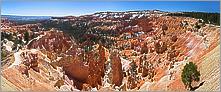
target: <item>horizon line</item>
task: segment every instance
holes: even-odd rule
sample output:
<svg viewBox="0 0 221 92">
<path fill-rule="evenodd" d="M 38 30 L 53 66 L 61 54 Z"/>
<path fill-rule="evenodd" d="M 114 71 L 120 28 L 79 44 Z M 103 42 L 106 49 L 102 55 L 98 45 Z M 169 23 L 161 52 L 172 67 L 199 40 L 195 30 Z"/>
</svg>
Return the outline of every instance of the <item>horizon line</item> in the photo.
<svg viewBox="0 0 221 92">
<path fill-rule="evenodd" d="M 67 15 L 27 15 L 13 14 L 1 14 L 2 17 L 2 15 L 15 16 L 28 16 L 32 17 L 30 16 L 36 17 L 34 16 L 38 17 L 42 17 L 40 16 L 45 17 L 61 17 L 70 16 L 74 16 L 79 17 L 80 16 L 91 15 L 96 13 L 105 12 L 124 12 L 139 11 L 149 11 L 158 10 L 164 12 L 176 13 L 177 12 L 194 12 L 209 13 L 219 13 L 220 15 L 220 12 L 213 12 L 199 11 L 168 11 L 156 9 L 152 9 L 154 10 L 133 10 L 119 11 L 114 10 L 112 11 L 113 10 L 101 11 L 97 11 L 93 13 L 87 13 L 79 15 L 75 15 L 71 14 Z"/>
</svg>

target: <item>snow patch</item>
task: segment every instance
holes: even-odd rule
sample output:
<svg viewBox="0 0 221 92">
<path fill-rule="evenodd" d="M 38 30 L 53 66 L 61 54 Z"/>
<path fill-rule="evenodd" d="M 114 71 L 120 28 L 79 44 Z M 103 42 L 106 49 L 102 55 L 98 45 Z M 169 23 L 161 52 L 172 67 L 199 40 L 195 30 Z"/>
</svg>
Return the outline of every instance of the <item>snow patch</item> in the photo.
<svg viewBox="0 0 221 92">
<path fill-rule="evenodd" d="M 11 68 L 11 67 L 14 66 L 21 64 L 22 60 L 20 54 L 23 52 L 21 51 L 14 53 L 14 57 L 15 59 L 14 63 L 11 63 L 13 64 L 8 67 Z"/>
<path fill-rule="evenodd" d="M 44 34 L 37 37 L 29 41 L 28 44 L 29 44 L 34 40 L 38 40 L 47 34 L 45 32 Z"/>
<path fill-rule="evenodd" d="M 14 66 L 16 66 L 22 63 L 22 59 L 20 55 L 21 55 L 22 52 L 26 52 L 30 51 L 32 53 L 37 53 L 39 51 L 36 49 L 33 49 L 29 50 L 21 50 L 15 53 L 14 54 L 14 58 L 16 60 L 12 63 L 13 64 L 8 67 L 10 68 Z"/>
<path fill-rule="evenodd" d="M 71 86 L 67 85 L 62 85 L 59 90 L 60 91 L 81 91 L 77 89 L 76 89 Z"/>
<path fill-rule="evenodd" d="M 126 71 L 129 69 L 131 61 L 124 59 L 121 57 L 120 57 L 122 65 L 122 69 Z"/>
<path fill-rule="evenodd" d="M 91 91 L 97 91 L 97 88 L 92 88 Z"/>
<path fill-rule="evenodd" d="M 5 45 L 4 43 L 3 46 L 5 46 L 7 51 L 12 51 L 12 47 L 14 43 L 11 41 L 7 41 Z"/>
<path fill-rule="evenodd" d="M 137 17 L 139 15 L 137 14 L 133 14 L 131 18 L 130 16 L 130 19 L 133 19 Z"/>
</svg>

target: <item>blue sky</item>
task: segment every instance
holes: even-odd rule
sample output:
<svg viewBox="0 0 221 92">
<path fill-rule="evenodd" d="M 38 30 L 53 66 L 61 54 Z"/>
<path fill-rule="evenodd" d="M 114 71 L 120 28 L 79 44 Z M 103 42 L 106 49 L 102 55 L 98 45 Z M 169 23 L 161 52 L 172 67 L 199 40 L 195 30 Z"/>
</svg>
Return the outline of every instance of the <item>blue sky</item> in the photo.
<svg viewBox="0 0 221 92">
<path fill-rule="evenodd" d="M 65 16 L 72 15 L 76 16 L 95 13 L 95 12 L 106 11 L 119 11 L 140 10 L 152 10 L 157 9 L 165 11 L 169 11 L 173 12 L 178 11 L 189 11 L 210 12 L 220 12 L 220 2 L 216 1 L 206 1 L 202 2 L 196 1 L 158 1 L 154 2 L 146 1 L 136 1 L 138 2 L 132 1 L 124 1 L 118 2 L 114 1 L 104 2 L 97 2 L 99 1 L 93 2 L 86 2 L 66 1 L 38 1 L 21 1 L 11 0 L 13 1 L 7 0 L 3 0 L 2 3 L 2 7 L 1 14 L 4 15 L 12 15 L 33 16 Z"/>
</svg>

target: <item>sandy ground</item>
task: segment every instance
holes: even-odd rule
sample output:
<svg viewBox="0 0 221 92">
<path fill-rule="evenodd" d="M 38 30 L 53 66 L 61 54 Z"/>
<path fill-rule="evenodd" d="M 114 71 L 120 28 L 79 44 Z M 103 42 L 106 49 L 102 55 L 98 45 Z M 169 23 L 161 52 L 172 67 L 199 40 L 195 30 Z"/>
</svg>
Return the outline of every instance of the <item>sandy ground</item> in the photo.
<svg viewBox="0 0 221 92">
<path fill-rule="evenodd" d="M 7 80 L 2 76 L 1 77 L 1 91 L 19 91 L 19 88 L 18 88 L 10 82 Z"/>
<path fill-rule="evenodd" d="M 220 46 L 217 46 L 217 47 L 208 53 L 202 58 L 202 62 L 199 67 L 199 70 L 201 74 L 201 81 L 205 81 L 205 83 L 198 89 L 195 91 L 219 91 L 220 89 Z"/>
</svg>

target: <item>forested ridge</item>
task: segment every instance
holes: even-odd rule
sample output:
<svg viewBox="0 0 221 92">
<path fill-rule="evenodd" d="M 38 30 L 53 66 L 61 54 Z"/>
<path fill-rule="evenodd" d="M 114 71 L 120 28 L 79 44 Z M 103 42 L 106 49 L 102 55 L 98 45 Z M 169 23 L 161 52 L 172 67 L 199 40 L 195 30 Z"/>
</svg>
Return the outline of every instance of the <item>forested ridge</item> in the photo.
<svg viewBox="0 0 221 92">
<path fill-rule="evenodd" d="M 220 13 L 212 13 L 198 12 L 183 12 L 181 13 L 170 13 L 167 15 L 172 16 L 177 16 L 190 17 L 199 19 L 203 19 L 205 23 L 209 23 L 217 25 L 220 25 Z"/>
</svg>

